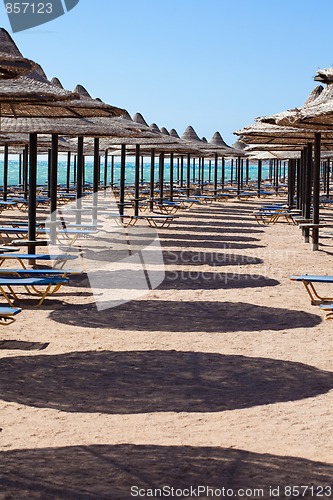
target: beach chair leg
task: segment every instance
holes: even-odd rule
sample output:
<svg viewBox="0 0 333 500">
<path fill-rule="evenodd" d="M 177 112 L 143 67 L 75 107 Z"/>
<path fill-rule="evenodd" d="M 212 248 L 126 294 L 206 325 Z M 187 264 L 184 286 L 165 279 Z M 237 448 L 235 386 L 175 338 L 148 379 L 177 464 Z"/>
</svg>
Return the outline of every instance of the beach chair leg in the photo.
<svg viewBox="0 0 333 500">
<path fill-rule="evenodd" d="M 3 288 L 3 287 L 0 286 L 0 291 L 1 293 L 9 304 L 11 305 L 9 306 L 13 306 L 13 302 L 9 297 L 8 295 Z M 17 298 L 15 294 L 14 293 L 14 298 Z M 8 288 L 10 289 L 11 293 L 12 291 L 9 286 Z"/>
<path fill-rule="evenodd" d="M 325 317 L 325 320 L 329 320 L 333 319 L 333 312 L 329 312 L 331 313 L 327 313 Z"/>
<path fill-rule="evenodd" d="M 20 264 L 21 265 L 23 269 L 27 269 L 22 259 L 19 258 L 17 259 Z"/>
<path fill-rule="evenodd" d="M 331 301 L 333 300 L 333 298 L 320 296 L 316 290 L 312 282 L 306 281 L 304 279 L 303 283 L 312 303 L 310 304 L 316 305 L 318 301 L 322 302 Z"/>
<path fill-rule="evenodd" d="M 7 317 L 2 316 L 1 318 L 0 316 L 0 325 L 7 326 L 11 324 L 16 320 L 15 318 L 11 316 L 7 316 Z"/>
<path fill-rule="evenodd" d="M 47 296 L 49 293 L 50 288 L 51 290 L 51 285 L 49 285 L 44 292 L 40 300 L 37 305 L 38 307 L 41 306 L 44 300 Z"/>
</svg>

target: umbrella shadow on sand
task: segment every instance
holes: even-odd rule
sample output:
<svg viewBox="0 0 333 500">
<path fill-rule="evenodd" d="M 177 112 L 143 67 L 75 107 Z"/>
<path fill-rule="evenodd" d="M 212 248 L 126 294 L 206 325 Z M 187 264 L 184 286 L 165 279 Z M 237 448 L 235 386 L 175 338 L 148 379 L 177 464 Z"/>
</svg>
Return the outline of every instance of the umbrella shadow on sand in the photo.
<svg viewBox="0 0 333 500">
<path fill-rule="evenodd" d="M 127 500 L 141 493 L 141 498 L 156 498 L 163 497 L 155 489 L 169 488 L 163 492 L 171 498 L 194 498 L 194 493 L 190 497 L 186 490 L 206 485 L 216 492 L 216 498 L 223 496 L 217 493 L 223 486 L 233 498 L 251 498 L 271 498 L 272 487 L 277 497 L 277 487 L 281 488 L 277 498 L 286 498 L 284 489 L 285 485 L 311 485 L 307 491 L 303 490 L 302 498 L 315 498 L 317 493 L 328 493 L 328 487 L 322 486 L 333 484 L 333 465 L 287 456 L 254 453 L 242 450 L 213 447 L 169 446 L 120 444 L 122 445 L 98 445 L 11 451 L 3 452 L 0 461 L 1 489 L 5 498 L 28 498 L 32 500 L 43 498 L 77 500 L 98 498 L 104 500 Z M 200 498 L 208 498 L 213 495 L 206 490 L 201 490 Z M 244 492 L 239 490 L 248 490 L 248 495 L 244 497 Z"/>
<path fill-rule="evenodd" d="M 49 343 L 32 342 L 16 340 L 12 340 L 0 339 L 0 350 L 23 350 L 27 351 L 38 350 L 42 350 L 48 347 Z"/>
<path fill-rule="evenodd" d="M 205 332 L 212 333 L 246 331 L 276 331 L 301 328 L 310 328 L 318 325 L 321 321 L 321 316 L 301 311 L 290 310 L 286 308 L 276 308 L 240 302 L 205 302 L 201 301 L 191 302 L 183 301 L 134 300 L 130 302 L 112 307 L 112 302 L 108 303 L 109 308 L 99 312 L 94 304 L 86 305 L 77 305 L 67 304 L 65 309 L 51 311 L 50 316 L 54 321 L 64 324 L 89 328 L 114 329 L 134 331 L 160 332 Z"/>
<path fill-rule="evenodd" d="M 42 355 L 13 357 L 2 360 L 1 367 L 0 396 L 2 400 L 35 407 L 71 412 L 95 412 L 109 414 L 127 414 L 161 412 L 218 412 L 283 402 L 300 400 L 326 393 L 333 388 L 333 374 L 301 363 L 264 358 L 256 358 L 237 355 L 224 355 L 212 353 L 152 350 L 148 351 L 126 351 L 122 352 L 102 351 L 75 352 L 55 355 Z"/>
</svg>

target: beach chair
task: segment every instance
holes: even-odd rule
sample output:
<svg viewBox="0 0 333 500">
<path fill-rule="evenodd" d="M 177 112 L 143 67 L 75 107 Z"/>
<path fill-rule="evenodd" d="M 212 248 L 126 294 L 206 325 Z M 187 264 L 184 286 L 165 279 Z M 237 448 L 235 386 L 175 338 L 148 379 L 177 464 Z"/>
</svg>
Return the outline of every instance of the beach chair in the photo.
<svg viewBox="0 0 333 500">
<path fill-rule="evenodd" d="M 172 214 L 167 214 L 163 215 L 153 213 L 155 214 L 142 214 L 137 216 L 133 215 L 108 214 L 109 217 L 115 220 L 116 224 L 124 227 L 133 226 L 140 220 L 146 220 L 151 227 L 158 228 L 169 227 L 173 220 L 179 216 Z"/>
<path fill-rule="evenodd" d="M 14 322 L 16 318 L 13 317 L 17 315 L 17 314 L 21 312 L 22 309 L 20 308 L 5 306 L 0 306 L 0 324 L 6 326 Z"/>
<path fill-rule="evenodd" d="M 142 219 L 147 221 L 149 225 L 150 226 L 156 228 L 168 228 L 175 218 L 178 218 L 178 216 L 173 214 L 163 215 L 156 215 L 149 214 L 145 215 L 133 216 L 136 220 L 138 220 Z"/>
<path fill-rule="evenodd" d="M 311 300 L 311 304 L 315 305 L 321 302 L 333 302 L 333 297 L 321 296 L 315 287 L 314 283 L 319 284 L 333 284 L 333 276 L 313 275 L 309 275 L 306 274 L 302 275 L 288 276 L 289 280 L 302 282 Z"/>
<path fill-rule="evenodd" d="M 182 208 L 181 204 L 174 201 L 167 200 L 163 200 L 163 202 L 157 201 L 159 200 L 154 200 L 154 206 L 158 209 L 163 213 L 166 214 L 171 214 L 176 212 L 180 209 Z"/>
<path fill-rule="evenodd" d="M 275 224 L 281 219 L 279 218 L 284 218 L 288 224 L 295 224 L 293 217 L 295 215 L 284 206 L 278 205 L 268 205 L 260 208 L 258 210 L 254 211 L 254 215 L 256 220 L 258 224 L 262 224 L 266 225 L 271 224 Z"/>
<path fill-rule="evenodd" d="M 34 254 L 12 253 L 5 253 L 0 255 L 0 266 L 7 260 L 16 260 L 19 262 L 23 269 L 26 269 L 25 261 L 55 261 L 53 268 L 57 268 L 62 269 L 69 260 L 74 260 L 78 258 L 78 256 L 69 254 L 49 255 L 51 254 Z"/>
<path fill-rule="evenodd" d="M 217 198 L 214 194 L 214 196 L 208 195 L 198 195 L 192 194 L 192 197 L 200 201 L 201 203 L 206 204 L 212 204 L 215 200 L 216 202 Z"/>
<path fill-rule="evenodd" d="M 325 316 L 325 320 L 333 319 L 333 303 L 329 304 L 322 304 L 320 305 L 320 309 L 324 311 L 329 311 Z"/>
<path fill-rule="evenodd" d="M 38 296 L 39 300 L 37 305 L 40 306 L 47 296 L 54 295 L 64 284 L 68 284 L 69 278 L 53 276 L 46 277 L 0 277 L 0 292 L 9 304 L 11 306 L 13 306 L 13 299 L 19 300 L 17 293 L 13 288 L 24 288 L 29 295 Z M 4 289 L 7 288 L 9 292 Z"/>
<path fill-rule="evenodd" d="M 20 278 L 23 277 L 52 277 L 54 276 L 67 277 L 75 275 L 79 275 L 83 274 L 83 271 L 79 270 L 55 269 L 40 268 L 36 269 L 22 269 L 2 268 L 0 271 L 0 277 L 11 276 L 15 276 Z"/>
<path fill-rule="evenodd" d="M 253 192 L 245 191 L 238 193 L 237 198 L 241 201 L 246 201 L 250 198 L 256 197 L 257 195 L 257 193 Z"/>
</svg>

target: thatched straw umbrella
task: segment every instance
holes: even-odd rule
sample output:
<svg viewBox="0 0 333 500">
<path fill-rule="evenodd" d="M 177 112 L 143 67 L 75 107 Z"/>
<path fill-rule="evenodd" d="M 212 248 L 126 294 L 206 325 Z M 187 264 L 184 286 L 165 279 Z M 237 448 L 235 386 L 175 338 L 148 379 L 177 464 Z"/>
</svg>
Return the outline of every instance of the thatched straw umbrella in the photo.
<svg viewBox="0 0 333 500">
<path fill-rule="evenodd" d="M 13 79 L 23 75 L 32 71 L 35 66 L 34 62 L 28 59 L 24 58 L 16 46 L 11 37 L 6 30 L 0 29 L 0 80 L 9 79 Z"/>
<path fill-rule="evenodd" d="M 299 195 L 300 199 L 299 203 L 303 203 L 303 215 L 308 219 L 310 215 L 311 197 L 311 190 L 312 184 L 313 212 L 313 249 L 317 251 L 318 247 L 319 230 L 317 226 L 319 222 L 320 175 L 320 161 L 322 148 L 332 149 L 332 138 L 331 131 L 333 127 L 333 68 L 319 70 L 314 80 L 326 84 L 326 87 L 319 86 L 314 89 L 304 104 L 299 108 L 258 119 L 259 122 L 283 126 L 292 127 L 299 130 L 293 134 L 294 141 L 299 133 L 298 140 L 303 152 L 301 161 L 302 163 L 299 179 L 303 186 Z M 309 229 L 304 230 L 306 241 L 309 239 Z M 312 159 L 312 150 L 314 147 L 314 162 Z"/>
<path fill-rule="evenodd" d="M 133 117 L 133 121 L 139 124 L 143 125 L 147 127 L 149 127 L 142 114 L 137 112 Z"/>
<path fill-rule="evenodd" d="M 174 128 L 169 131 L 169 135 L 176 138 L 180 138 L 180 137 L 177 131 Z"/>
<path fill-rule="evenodd" d="M 153 123 L 149 126 L 149 130 L 150 129 L 158 133 L 160 133 L 161 132 L 159 128 L 156 124 L 157 123 Z"/>
<path fill-rule="evenodd" d="M 53 86 L 46 78 L 41 68 L 35 65 L 30 73 L 10 80 L 7 73 L 4 79 L 0 79 L 0 112 L 2 120 L 1 127 L 4 132 L 21 132 L 30 133 L 30 138 L 29 213 L 29 240 L 34 241 L 36 234 L 35 230 L 36 214 L 36 179 L 37 157 L 37 131 L 52 133 L 51 178 L 53 189 L 51 199 L 51 212 L 55 212 L 56 204 L 56 186 L 58 143 L 58 135 L 61 127 L 61 123 L 58 118 L 64 119 L 69 118 L 80 121 L 80 126 L 86 127 L 91 125 L 85 120 L 79 120 L 78 117 L 121 116 L 124 110 L 90 99 L 82 99 L 79 94 L 68 92 L 57 86 Z M 18 58 L 20 53 L 11 38 L 7 37 L 5 30 L 0 30 L 0 35 L 6 38 L 6 48 L 10 54 L 15 53 Z M 47 120 L 49 129 L 45 127 Z M 4 62 L 4 70 L 7 68 Z M 73 121 L 69 127 L 73 127 Z"/>
</svg>

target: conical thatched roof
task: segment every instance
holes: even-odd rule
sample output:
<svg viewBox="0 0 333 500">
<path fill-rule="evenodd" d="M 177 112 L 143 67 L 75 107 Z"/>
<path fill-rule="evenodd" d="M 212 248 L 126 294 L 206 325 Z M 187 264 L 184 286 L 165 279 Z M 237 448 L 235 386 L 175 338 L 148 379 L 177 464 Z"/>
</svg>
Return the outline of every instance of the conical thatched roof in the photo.
<svg viewBox="0 0 333 500">
<path fill-rule="evenodd" d="M 168 131 L 165 127 L 161 127 L 160 132 L 164 135 L 170 136 L 168 135 L 170 135 Z"/>
<path fill-rule="evenodd" d="M 130 115 L 127 110 L 124 110 L 123 115 L 122 113 L 121 118 L 126 120 L 133 121 L 131 116 Z"/>
<path fill-rule="evenodd" d="M 73 91 L 75 93 L 79 94 L 82 98 L 87 99 L 92 99 L 91 95 L 89 93 L 83 85 L 79 84 L 78 84 Z M 100 100 L 99 102 L 101 102 Z"/>
<path fill-rule="evenodd" d="M 144 118 L 143 117 L 141 113 L 135 113 L 135 115 L 133 117 L 133 121 L 140 124 L 144 125 L 148 127 L 148 125 Z"/>
<path fill-rule="evenodd" d="M 202 136 L 201 141 L 207 144 L 208 142 L 206 138 L 207 137 L 203 137 Z"/>
<path fill-rule="evenodd" d="M 317 85 L 312 91 L 304 103 L 303 106 L 306 106 L 311 104 L 318 99 L 318 98 L 324 89 L 325 88 L 321 85 Z"/>
<path fill-rule="evenodd" d="M 59 78 L 55 77 L 54 76 L 51 80 L 51 84 L 55 86 L 56 87 L 63 89 L 64 88 Z"/>
<path fill-rule="evenodd" d="M 92 99 L 83 98 L 80 94 L 73 93 L 65 90 L 57 85 L 53 85 L 47 78 L 42 68 L 34 63 L 28 67 L 29 71 L 26 75 L 10 78 L 7 73 L 6 78 L 0 79 L 0 117 L 17 118 L 35 118 L 39 117 L 46 118 L 68 118 L 72 117 L 76 118 L 81 117 L 119 116 L 125 112 L 121 109 Z M 6 31 L 0 29 L 0 50 L 7 51 L 2 54 L 11 60 L 17 58 L 21 57 L 21 54 L 13 41 Z M 31 128 L 23 131 L 30 132 Z"/>
<path fill-rule="evenodd" d="M 12 79 L 25 74 L 29 72 L 34 68 L 35 64 L 34 62 L 28 59 L 24 58 L 11 37 L 7 31 L 0 27 L 0 79 Z"/>
<path fill-rule="evenodd" d="M 318 130 L 324 130 L 327 128 L 332 128 L 333 124 L 333 68 L 319 70 L 315 80 L 327 83 L 327 85 L 323 90 L 320 85 L 314 89 L 303 106 L 276 114 L 259 118 L 258 121 L 265 123 L 269 123 L 284 126 L 288 126 Z"/>
<path fill-rule="evenodd" d="M 205 142 L 200 139 L 195 131 L 192 126 L 188 126 L 181 137 L 186 143 L 200 150 L 201 154 L 205 156 L 210 156 L 216 153 L 220 154 L 224 156 L 237 156 L 243 153 L 242 152 L 225 145 L 214 145 L 209 142 Z M 223 144 L 225 144 L 223 140 Z"/>
<path fill-rule="evenodd" d="M 209 144 L 213 145 L 213 146 L 225 148 L 229 148 L 229 147 L 225 142 L 222 137 L 220 133 L 218 132 L 219 131 L 215 132 L 209 142 Z"/>
<path fill-rule="evenodd" d="M 245 150 L 247 146 L 248 145 L 244 142 L 243 142 L 241 138 L 237 140 L 232 146 L 232 148 L 234 148 L 238 150 Z"/>
<path fill-rule="evenodd" d="M 160 133 L 161 132 L 159 128 L 156 123 L 153 123 L 148 127 L 152 130 L 158 133 Z"/>
<path fill-rule="evenodd" d="M 200 139 L 192 126 L 188 126 L 185 130 L 181 137 L 181 139 L 183 139 L 187 141 L 203 143 L 202 142 Z"/>
<path fill-rule="evenodd" d="M 169 131 L 169 135 L 176 138 L 180 138 L 180 137 L 176 130 L 174 128 Z"/>
</svg>

